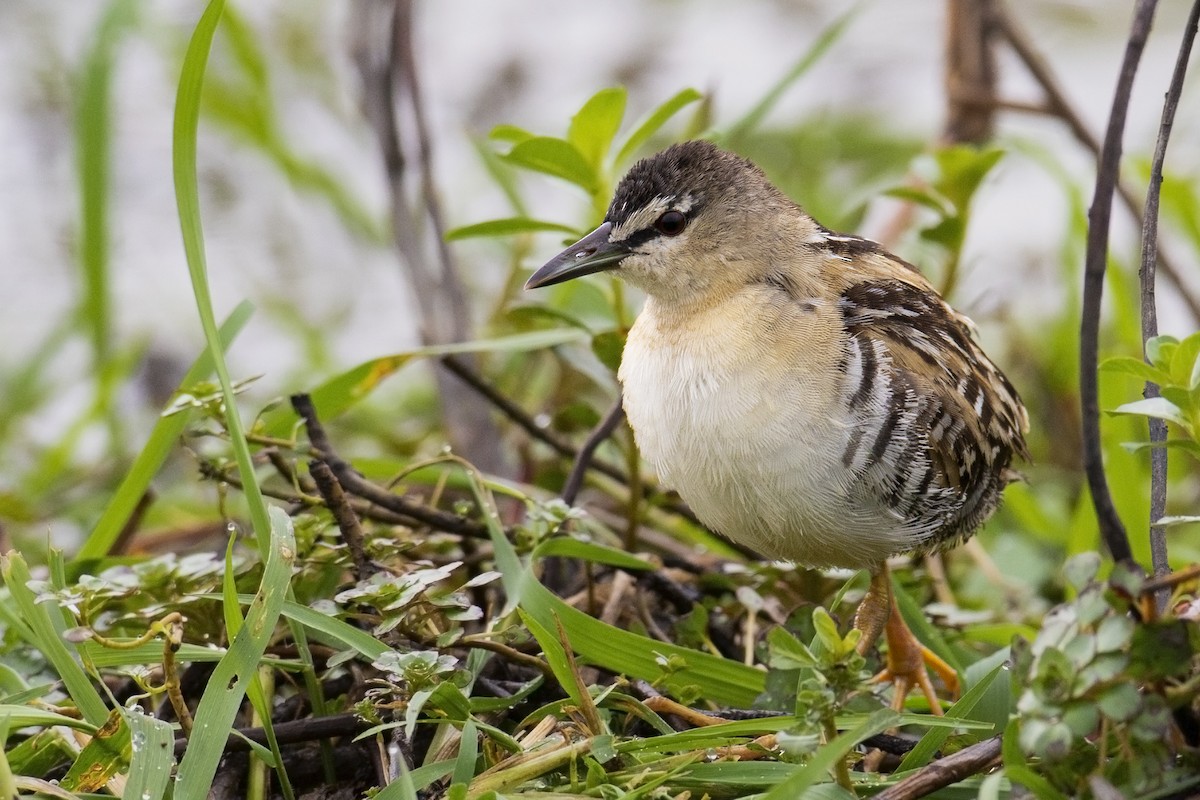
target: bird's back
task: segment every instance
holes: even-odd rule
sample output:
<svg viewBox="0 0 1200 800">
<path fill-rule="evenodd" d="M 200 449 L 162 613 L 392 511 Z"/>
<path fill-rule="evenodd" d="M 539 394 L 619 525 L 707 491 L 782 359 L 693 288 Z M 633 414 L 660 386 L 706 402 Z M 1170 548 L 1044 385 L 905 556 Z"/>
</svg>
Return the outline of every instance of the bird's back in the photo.
<svg viewBox="0 0 1200 800">
<path fill-rule="evenodd" d="M 765 280 L 685 308 L 650 299 L 630 334 L 621 374 L 629 417 L 643 454 L 707 525 L 768 555 L 818 565 L 869 566 L 892 554 L 941 547 L 969 536 L 993 511 L 1008 480 L 1013 454 L 1023 454 L 1027 415 L 1013 387 L 973 340 L 969 321 L 950 308 L 915 270 L 867 241 L 820 231 L 787 259 L 792 263 Z"/>
</svg>

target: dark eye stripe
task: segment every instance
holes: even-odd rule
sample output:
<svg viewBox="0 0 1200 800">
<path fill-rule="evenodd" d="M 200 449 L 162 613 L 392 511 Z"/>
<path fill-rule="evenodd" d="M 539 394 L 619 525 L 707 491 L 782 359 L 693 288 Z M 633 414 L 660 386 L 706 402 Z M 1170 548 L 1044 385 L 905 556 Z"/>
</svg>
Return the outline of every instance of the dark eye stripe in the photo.
<svg viewBox="0 0 1200 800">
<path fill-rule="evenodd" d="M 663 235 L 656 229 L 652 227 L 640 230 L 633 233 L 624 240 L 625 245 L 629 250 L 634 250 L 639 246 L 651 240 L 659 238 Z"/>
</svg>

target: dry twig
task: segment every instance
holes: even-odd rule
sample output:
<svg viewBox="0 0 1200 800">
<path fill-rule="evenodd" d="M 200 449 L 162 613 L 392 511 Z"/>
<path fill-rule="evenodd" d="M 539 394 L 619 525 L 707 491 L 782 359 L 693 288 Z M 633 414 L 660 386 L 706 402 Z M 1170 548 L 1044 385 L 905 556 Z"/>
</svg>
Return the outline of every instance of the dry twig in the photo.
<svg viewBox="0 0 1200 800">
<path fill-rule="evenodd" d="M 1002 738 L 998 735 L 968 747 L 954 754 L 932 762 L 911 776 L 885 789 L 875 796 L 876 800 L 914 800 L 988 769 L 1001 758 Z"/>
</svg>

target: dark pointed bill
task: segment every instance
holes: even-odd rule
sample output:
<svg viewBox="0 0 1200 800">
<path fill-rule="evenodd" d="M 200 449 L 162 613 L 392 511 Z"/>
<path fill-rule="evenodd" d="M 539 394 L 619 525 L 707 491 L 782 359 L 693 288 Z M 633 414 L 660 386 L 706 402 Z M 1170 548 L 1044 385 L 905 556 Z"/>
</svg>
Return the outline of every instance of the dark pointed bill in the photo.
<svg viewBox="0 0 1200 800">
<path fill-rule="evenodd" d="M 611 222 L 606 222 L 552 259 L 536 271 L 525 284 L 525 290 L 548 286 L 586 275 L 615 268 L 630 252 L 623 242 L 612 242 L 609 238 L 612 227 Z"/>
</svg>

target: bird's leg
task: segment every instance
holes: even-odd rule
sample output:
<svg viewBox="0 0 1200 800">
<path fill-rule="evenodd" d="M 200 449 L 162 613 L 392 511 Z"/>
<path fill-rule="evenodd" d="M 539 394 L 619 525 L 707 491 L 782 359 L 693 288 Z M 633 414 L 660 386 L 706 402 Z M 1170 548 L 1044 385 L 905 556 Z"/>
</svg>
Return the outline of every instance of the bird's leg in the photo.
<svg viewBox="0 0 1200 800">
<path fill-rule="evenodd" d="M 920 643 L 904 621 L 891 590 L 889 571 L 885 564 L 880 570 L 872 574 L 871 583 L 856 615 L 855 624 L 863 633 L 858 646 L 859 654 L 865 654 L 874 644 L 882 629 L 888 645 L 885 669 L 874 678 L 874 682 L 892 680 L 894 691 L 892 705 L 895 710 L 900 711 L 909 692 L 919 687 L 928 700 L 934 715 L 942 715 L 942 710 L 928 673 L 928 667 L 937 672 L 951 692 L 957 692 L 958 680 L 955 670 L 934 653 Z"/>
<path fill-rule="evenodd" d="M 865 656 L 874 647 L 890 616 L 891 602 L 890 575 L 885 563 L 880 569 L 872 571 L 869 587 L 856 612 L 853 626 L 863 632 L 857 646 L 858 653 Z"/>
</svg>

